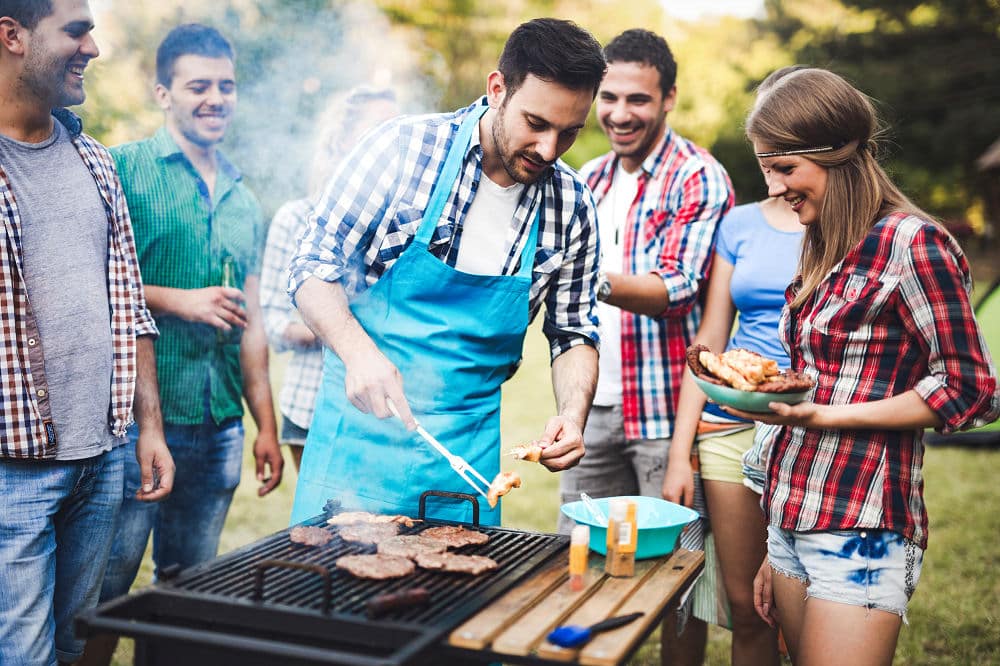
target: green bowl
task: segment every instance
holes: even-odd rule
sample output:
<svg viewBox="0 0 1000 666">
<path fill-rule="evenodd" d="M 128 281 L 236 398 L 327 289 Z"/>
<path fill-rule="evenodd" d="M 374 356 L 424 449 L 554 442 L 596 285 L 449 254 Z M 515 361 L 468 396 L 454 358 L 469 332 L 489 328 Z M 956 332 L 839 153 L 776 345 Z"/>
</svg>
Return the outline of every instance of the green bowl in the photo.
<svg viewBox="0 0 1000 666">
<path fill-rule="evenodd" d="M 767 404 L 771 402 L 780 402 L 790 404 L 795 404 L 803 401 L 808 394 L 808 390 L 800 392 L 788 393 L 775 393 L 744 391 L 711 383 L 693 374 L 695 382 L 708 398 L 718 404 L 735 408 L 746 412 L 773 413 Z"/>
</svg>

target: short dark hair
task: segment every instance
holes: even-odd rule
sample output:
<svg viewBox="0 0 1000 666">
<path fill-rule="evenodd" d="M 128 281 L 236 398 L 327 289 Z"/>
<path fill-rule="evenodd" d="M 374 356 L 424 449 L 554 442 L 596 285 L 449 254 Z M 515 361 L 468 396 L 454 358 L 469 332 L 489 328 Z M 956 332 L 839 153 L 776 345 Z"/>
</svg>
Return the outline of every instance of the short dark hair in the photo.
<svg viewBox="0 0 1000 666">
<path fill-rule="evenodd" d="M 52 0 L 0 0 L 0 17 L 6 16 L 12 18 L 28 30 L 33 30 L 40 20 L 53 13 Z"/>
<path fill-rule="evenodd" d="M 513 94 L 522 84 L 529 73 L 543 80 L 558 83 L 574 90 L 591 89 L 595 95 L 606 70 L 606 64 L 600 45 L 591 34 L 571 21 L 551 18 L 539 18 L 521 24 L 509 36 L 499 59 L 498 69 L 503 75 L 508 94 Z"/>
<path fill-rule="evenodd" d="M 156 57 L 157 82 L 169 88 L 172 83 L 174 65 L 177 59 L 185 55 L 196 55 L 211 58 L 225 57 L 235 62 L 234 51 L 229 41 L 215 28 L 197 23 L 189 23 L 178 26 L 171 30 L 158 47 Z"/>
<path fill-rule="evenodd" d="M 642 63 L 656 68 L 659 74 L 661 90 L 665 97 L 676 84 L 677 64 L 665 39 L 657 34 L 645 29 L 631 29 L 623 32 L 608 43 L 604 49 L 604 54 L 608 63 L 619 62 L 627 62 Z"/>
</svg>

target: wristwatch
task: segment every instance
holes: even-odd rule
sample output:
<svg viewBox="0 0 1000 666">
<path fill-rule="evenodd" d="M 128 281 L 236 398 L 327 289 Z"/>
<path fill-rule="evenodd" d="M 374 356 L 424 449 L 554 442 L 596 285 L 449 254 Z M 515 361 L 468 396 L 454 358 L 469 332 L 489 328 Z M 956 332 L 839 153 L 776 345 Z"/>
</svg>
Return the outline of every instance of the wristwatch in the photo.
<svg viewBox="0 0 1000 666">
<path fill-rule="evenodd" d="M 598 281 L 596 295 L 597 300 L 604 302 L 610 297 L 612 289 L 611 283 L 604 272 L 600 272 L 598 276 Z"/>
</svg>

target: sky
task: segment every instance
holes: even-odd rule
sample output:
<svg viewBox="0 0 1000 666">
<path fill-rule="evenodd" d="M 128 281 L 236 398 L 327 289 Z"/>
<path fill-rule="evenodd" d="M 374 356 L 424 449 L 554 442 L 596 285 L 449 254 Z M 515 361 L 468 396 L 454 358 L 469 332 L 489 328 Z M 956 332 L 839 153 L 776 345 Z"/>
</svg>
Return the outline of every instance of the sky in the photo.
<svg viewBox="0 0 1000 666">
<path fill-rule="evenodd" d="M 680 19 L 691 20 L 710 15 L 728 14 L 743 17 L 755 16 L 761 13 L 763 9 L 763 0 L 661 0 L 662 4 L 670 15 Z"/>
</svg>

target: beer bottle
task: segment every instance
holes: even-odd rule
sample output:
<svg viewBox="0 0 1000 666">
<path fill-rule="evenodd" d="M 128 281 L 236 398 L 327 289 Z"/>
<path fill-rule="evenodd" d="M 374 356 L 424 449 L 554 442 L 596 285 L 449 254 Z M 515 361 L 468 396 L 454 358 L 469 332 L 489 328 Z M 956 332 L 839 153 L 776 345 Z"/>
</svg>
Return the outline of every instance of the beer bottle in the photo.
<svg viewBox="0 0 1000 666">
<path fill-rule="evenodd" d="M 221 281 L 221 287 L 238 288 L 236 273 L 236 266 L 235 259 L 229 255 L 225 255 L 222 262 Z M 241 337 L 242 329 L 233 325 L 229 332 L 219 329 L 216 330 L 218 344 L 239 344 Z"/>
</svg>

